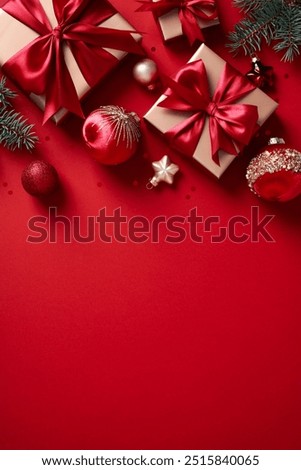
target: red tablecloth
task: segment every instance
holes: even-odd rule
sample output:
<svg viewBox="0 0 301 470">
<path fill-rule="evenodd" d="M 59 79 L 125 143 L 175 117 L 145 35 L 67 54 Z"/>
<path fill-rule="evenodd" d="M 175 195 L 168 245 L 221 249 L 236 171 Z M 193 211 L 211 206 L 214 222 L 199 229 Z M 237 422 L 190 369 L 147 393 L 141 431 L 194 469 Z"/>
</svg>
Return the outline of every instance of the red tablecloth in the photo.
<svg viewBox="0 0 301 470">
<path fill-rule="evenodd" d="M 73 116 L 58 128 L 52 123 L 41 126 L 41 113 L 25 96 L 19 96 L 14 104 L 35 126 L 41 141 L 34 154 L 0 150 L 1 231 L 0 400 L 0 448 L 5 449 L 135 449 L 142 448 L 197 449 L 300 448 L 301 437 L 300 314 L 300 198 L 285 205 L 268 204 L 258 200 L 248 189 L 244 176 L 251 153 L 235 161 L 219 182 L 204 172 L 199 166 L 169 150 L 161 137 L 143 124 L 144 144 L 138 156 L 116 168 L 104 168 L 91 159 L 81 140 L 81 120 Z M 80 216 L 84 233 L 87 216 L 96 216 L 104 206 L 109 214 L 119 206 L 125 216 L 142 215 L 151 220 L 157 216 L 187 215 L 194 206 L 203 217 L 218 216 L 224 226 L 234 215 L 250 216 L 252 206 L 258 206 L 259 216 L 275 215 L 268 227 L 275 242 L 258 241 L 213 243 L 208 232 L 201 244 L 187 239 L 181 244 L 155 243 L 105 243 L 98 240 L 91 244 L 63 243 L 61 226 L 57 243 L 30 244 L 26 240 L 30 232 L 27 223 L 32 216 L 48 214 L 48 206 L 26 194 L 20 184 L 20 172 L 33 158 L 46 159 L 58 169 L 64 191 L 52 202 L 61 216 Z M 274 66 L 276 77 L 275 91 L 271 95 L 280 101 L 279 109 L 262 130 L 256 144 L 267 140 L 269 134 L 283 136 L 292 147 L 301 149 L 300 118 L 300 58 L 291 64 L 281 62 L 275 53 L 267 49 L 261 55 L 262 62 Z M 131 70 L 137 58 L 129 58 L 84 102 L 86 113 L 103 104 L 118 104 L 143 116 L 158 95 L 145 91 L 132 79 Z M 182 38 L 167 46 L 163 45 L 152 15 L 133 13 L 137 5 L 133 0 L 113 0 L 114 4 L 137 29 L 147 31 L 143 43 L 149 56 L 156 61 L 161 73 L 173 74 L 194 52 Z M 218 0 L 221 26 L 206 30 L 206 44 L 243 72 L 249 69 L 249 58 L 230 56 L 225 47 L 226 35 L 238 18 L 238 14 L 229 1 Z M 152 173 L 151 162 L 167 153 L 181 168 L 181 174 L 172 187 L 162 185 L 152 192 L 144 187 Z"/>
</svg>

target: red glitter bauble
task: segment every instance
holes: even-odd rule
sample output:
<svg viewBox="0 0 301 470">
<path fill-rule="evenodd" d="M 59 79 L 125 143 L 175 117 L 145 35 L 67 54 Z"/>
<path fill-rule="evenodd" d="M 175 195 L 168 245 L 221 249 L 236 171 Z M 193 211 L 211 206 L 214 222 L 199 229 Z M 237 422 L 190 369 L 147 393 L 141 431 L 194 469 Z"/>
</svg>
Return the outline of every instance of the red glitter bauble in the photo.
<svg viewBox="0 0 301 470">
<path fill-rule="evenodd" d="M 32 162 L 23 170 L 21 178 L 22 185 L 26 192 L 33 196 L 41 197 L 50 195 L 52 193 L 57 189 L 59 182 L 58 174 L 53 166 L 46 162 L 38 160 Z"/>
<path fill-rule="evenodd" d="M 256 157 L 252 159 L 248 167 L 246 176 L 251 190 L 260 197 L 266 200 L 283 202 L 291 200 L 301 194 L 301 153 L 296 150 L 289 148 L 282 139 L 272 138 L 269 145 L 260 152 Z"/>
<path fill-rule="evenodd" d="M 122 107 L 113 106 L 103 106 L 92 112 L 85 121 L 83 128 L 83 136 L 86 144 L 89 148 L 93 157 L 99 162 L 108 165 L 113 165 L 121 163 L 132 157 L 136 152 L 140 138 L 140 118 L 133 112 L 128 113 Z"/>
</svg>

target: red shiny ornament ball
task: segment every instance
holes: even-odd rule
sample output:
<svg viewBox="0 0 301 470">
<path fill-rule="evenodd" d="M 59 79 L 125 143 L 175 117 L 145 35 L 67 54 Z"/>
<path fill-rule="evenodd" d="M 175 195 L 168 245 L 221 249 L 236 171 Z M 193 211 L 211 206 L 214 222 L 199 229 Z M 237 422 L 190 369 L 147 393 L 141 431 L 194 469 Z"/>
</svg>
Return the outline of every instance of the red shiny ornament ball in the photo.
<svg viewBox="0 0 301 470">
<path fill-rule="evenodd" d="M 256 193 L 266 200 L 283 202 L 291 200 L 298 196 L 301 192 L 301 173 L 294 173 L 290 171 L 281 170 L 272 174 L 268 173 L 265 174 L 259 178 L 254 185 L 254 189 Z"/>
<path fill-rule="evenodd" d="M 103 106 L 95 110 L 87 117 L 83 126 L 83 137 L 87 146 L 88 146 L 93 157 L 100 163 L 108 165 L 113 165 L 121 163 L 127 160 L 133 156 L 137 150 L 141 134 L 140 131 L 140 118 L 133 112 L 128 113 L 121 106 L 111 106 Z"/>
<path fill-rule="evenodd" d="M 250 189 L 260 197 L 266 200 L 284 202 L 291 200 L 301 194 L 301 153 L 296 150 L 287 147 L 282 139 L 271 138 L 269 145 L 260 152 L 249 164 L 246 175 Z"/>
<path fill-rule="evenodd" d="M 33 196 L 41 197 L 50 195 L 52 193 L 56 190 L 59 184 L 59 180 L 58 175 L 54 167 L 48 163 L 40 160 L 37 160 L 32 162 L 23 170 L 21 178 L 22 185 L 26 192 Z"/>
</svg>

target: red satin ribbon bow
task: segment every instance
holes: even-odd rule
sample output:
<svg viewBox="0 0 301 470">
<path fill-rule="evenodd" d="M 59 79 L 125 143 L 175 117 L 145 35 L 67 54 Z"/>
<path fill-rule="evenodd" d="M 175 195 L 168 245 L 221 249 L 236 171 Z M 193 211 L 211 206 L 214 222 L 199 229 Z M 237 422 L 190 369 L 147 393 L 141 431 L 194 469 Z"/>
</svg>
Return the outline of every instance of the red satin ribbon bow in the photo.
<svg viewBox="0 0 301 470">
<path fill-rule="evenodd" d="M 32 41 L 6 62 L 3 67 L 3 71 L 13 79 L 27 92 L 45 96 L 45 105 L 44 122 L 54 115 L 60 108 L 65 108 L 74 113 L 83 116 L 76 89 L 65 62 L 63 45 L 67 44 L 70 48 L 83 75 L 90 87 L 94 86 L 104 74 L 104 70 L 109 70 L 112 64 L 116 63 L 117 59 L 103 48 L 110 48 L 130 52 L 141 53 L 141 49 L 132 36 L 130 31 L 123 31 L 96 26 L 113 14 L 114 10 L 104 2 L 99 6 L 98 0 L 53 0 L 53 6 L 58 25 L 53 29 L 39 0 L 9 0 L 2 8 L 9 14 L 39 34 L 39 37 Z"/>
<path fill-rule="evenodd" d="M 183 32 L 188 38 L 191 45 L 198 39 L 203 41 L 204 37 L 198 23 L 198 19 L 201 19 L 205 21 L 211 21 L 217 18 L 217 12 L 215 0 L 161 0 L 154 2 L 150 0 L 145 1 L 141 0 L 137 0 L 143 5 L 135 11 L 153 11 L 158 17 L 167 13 L 176 8 L 178 9 L 179 18 L 182 25 Z"/>
<path fill-rule="evenodd" d="M 212 155 L 214 161 L 219 165 L 219 149 L 234 155 L 238 152 L 236 147 L 240 150 L 249 143 L 257 125 L 258 115 L 257 106 L 246 104 L 237 104 L 238 100 L 252 91 L 255 87 L 226 63 L 212 99 L 210 95 L 208 81 L 205 66 L 201 59 L 187 64 L 178 74 L 175 80 L 166 77 L 166 83 L 169 88 L 165 93 L 167 97 L 158 106 L 178 111 L 189 113 L 188 117 L 168 131 L 166 134 L 175 148 L 187 155 L 193 156 L 203 130 L 206 118 L 209 117 L 209 126 Z"/>
</svg>

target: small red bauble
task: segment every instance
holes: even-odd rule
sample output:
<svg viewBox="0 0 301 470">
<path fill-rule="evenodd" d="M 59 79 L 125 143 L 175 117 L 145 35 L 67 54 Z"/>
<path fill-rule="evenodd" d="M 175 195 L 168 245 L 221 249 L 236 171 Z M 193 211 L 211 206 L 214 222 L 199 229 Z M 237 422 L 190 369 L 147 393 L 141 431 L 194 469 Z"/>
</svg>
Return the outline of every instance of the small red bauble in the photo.
<svg viewBox="0 0 301 470">
<path fill-rule="evenodd" d="M 21 178 L 22 185 L 26 192 L 33 196 L 41 197 L 50 195 L 52 193 L 56 190 L 59 184 L 59 180 L 58 175 L 54 167 L 48 163 L 40 160 L 37 160 L 32 162 L 23 170 Z"/>
<path fill-rule="evenodd" d="M 91 113 L 87 118 L 83 126 L 83 136 L 86 144 L 89 148 L 93 157 L 100 163 L 108 165 L 113 165 L 121 163 L 132 157 L 136 152 L 141 135 L 140 130 L 140 118 L 133 112 L 128 113 L 122 107 L 110 105 L 112 106 L 102 106 Z"/>
<path fill-rule="evenodd" d="M 256 194 L 266 200 L 283 202 L 291 200 L 301 194 L 301 153 L 286 146 L 283 139 L 271 138 L 268 146 L 263 151 L 252 159 L 248 167 L 246 176 L 250 189 Z"/>
</svg>

